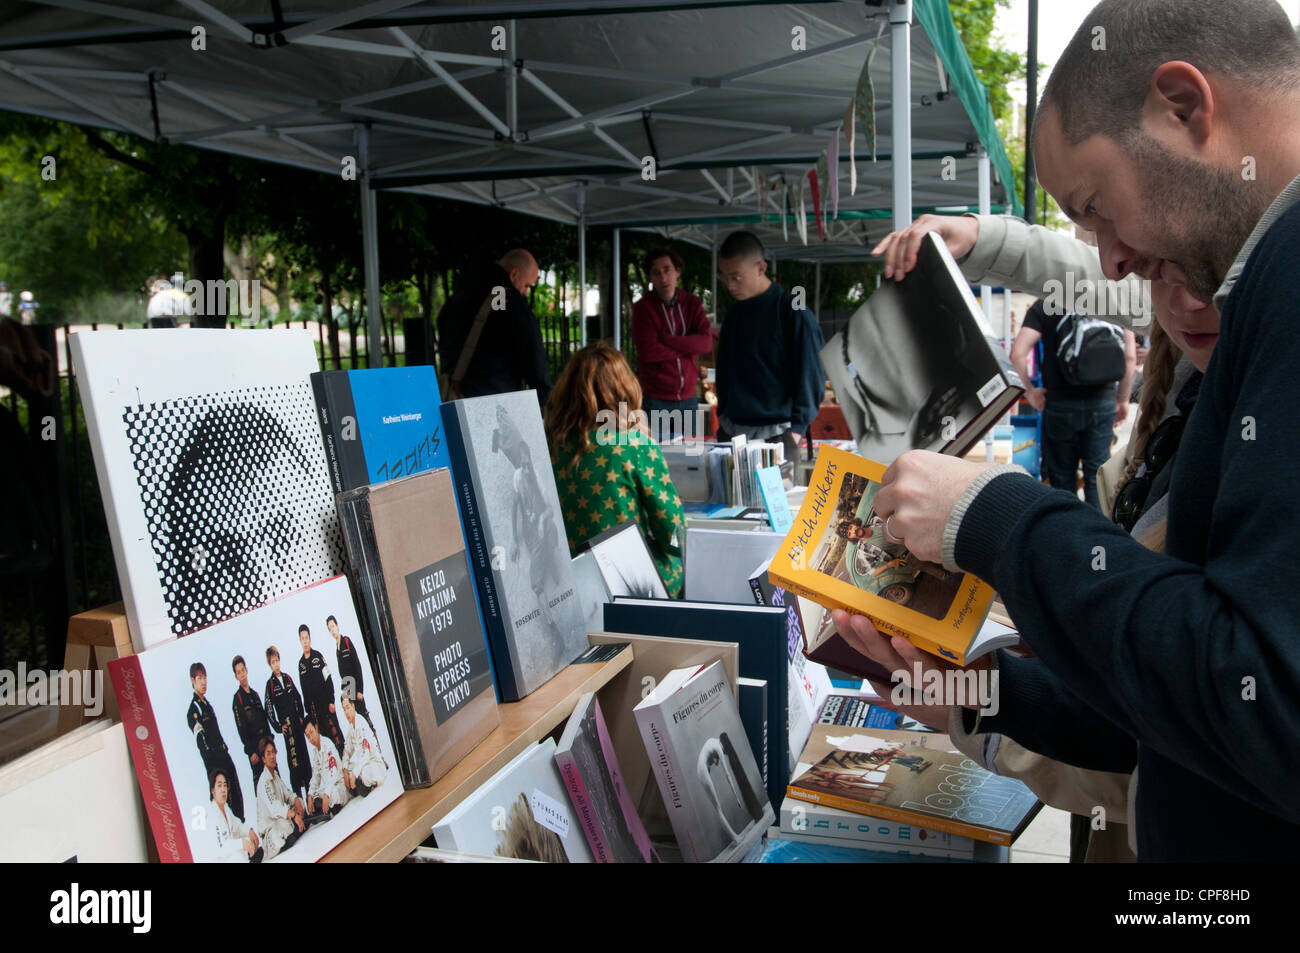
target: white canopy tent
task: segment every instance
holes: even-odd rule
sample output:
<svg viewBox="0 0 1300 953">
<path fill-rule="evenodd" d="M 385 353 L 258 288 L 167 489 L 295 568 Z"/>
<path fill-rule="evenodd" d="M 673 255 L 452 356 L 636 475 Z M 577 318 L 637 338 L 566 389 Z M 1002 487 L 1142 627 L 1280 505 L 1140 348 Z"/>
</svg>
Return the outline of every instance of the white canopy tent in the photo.
<svg viewBox="0 0 1300 953">
<path fill-rule="evenodd" d="M 797 233 L 790 216 L 760 205 L 759 183 L 782 182 L 805 193 L 809 235 L 805 256 L 862 260 L 866 244 L 925 210 L 1021 210 L 987 101 L 941 0 L 818 0 L 794 4 L 725 0 L 607 0 L 595 8 L 561 0 L 503 0 L 461 4 L 382 0 L 358 5 L 337 0 L 29 0 L 0 27 L 0 107 L 347 176 L 354 168 L 361 194 L 371 354 L 380 355 L 378 256 L 374 189 L 396 189 L 505 208 L 576 225 L 580 231 L 580 281 L 585 289 L 585 226 L 606 225 L 622 228 L 651 229 L 682 240 L 712 245 L 715 226 L 746 223 L 774 245 Z M 855 143 L 857 190 L 850 195 L 849 142 L 839 136 L 839 213 L 819 239 L 805 175 L 832 145 L 867 62 L 875 93 L 877 162 L 860 129 Z"/>
</svg>

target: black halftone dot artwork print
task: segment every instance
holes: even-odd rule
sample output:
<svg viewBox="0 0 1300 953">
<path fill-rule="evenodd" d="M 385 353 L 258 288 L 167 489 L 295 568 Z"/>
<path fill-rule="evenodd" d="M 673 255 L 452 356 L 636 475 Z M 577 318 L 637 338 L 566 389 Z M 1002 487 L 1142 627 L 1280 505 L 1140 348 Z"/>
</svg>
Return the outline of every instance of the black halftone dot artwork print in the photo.
<svg viewBox="0 0 1300 953">
<path fill-rule="evenodd" d="M 343 571 L 345 562 L 325 460 L 313 443 L 316 425 L 311 387 L 305 382 L 231 391 L 126 407 L 122 417 L 172 633 L 180 635 L 240 613 Z"/>
</svg>

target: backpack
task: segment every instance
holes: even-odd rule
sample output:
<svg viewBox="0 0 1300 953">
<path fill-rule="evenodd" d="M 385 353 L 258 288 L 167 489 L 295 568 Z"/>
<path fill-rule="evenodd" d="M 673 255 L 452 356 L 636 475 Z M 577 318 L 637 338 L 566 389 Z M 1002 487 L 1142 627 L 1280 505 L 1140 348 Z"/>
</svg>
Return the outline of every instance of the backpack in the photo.
<svg viewBox="0 0 1300 953">
<path fill-rule="evenodd" d="M 1123 331 L 1118 327 L 1094 317 L 1087 317 L 1071 313 L 1061 318 L 1057 325 L 1058 346 L 1056 355 L 1065 381 L 1072 386 L 1088 387 L 1117 382 L 1123 378 L 1127 370 L 1124 344 Z"/>
</svg>

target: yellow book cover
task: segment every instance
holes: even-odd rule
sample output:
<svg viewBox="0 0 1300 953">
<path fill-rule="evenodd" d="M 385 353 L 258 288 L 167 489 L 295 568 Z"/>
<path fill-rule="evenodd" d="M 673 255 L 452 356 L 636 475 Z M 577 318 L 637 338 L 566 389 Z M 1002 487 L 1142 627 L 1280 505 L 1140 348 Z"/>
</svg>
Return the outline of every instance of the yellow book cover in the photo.
<svg viewBox="0 0 1300 953">
<path fill-rule="evenodd" d="M 829 446 L 823 446 L 799 514 L 769 567 L 769 580 L 774 584 L 828 608 L 839 608 L 867 616 L 884 633 L 903 636 L 922 650 L 960 665 L 1017 639 L 1000 632 L 1000 638 L 980 637 L 994 596 L 992 588 L 974 575 L 949 572 L 940 565 L 923 561 L 885 535 L 883 519 L 874 512 L 874 500 L 887 467 Z M 819 647 L 818 640 L 835 634 L 824 627 L 822 633 L 809 633 L 805 650 L 811 657 Z"/>
<path fill-rule="evenodd" d="M 1037 814 L 1040 804 L 1033 792 L 1020 780 L 994 775 L 957 751 L 947 734 L 816 724 L 788 787 L 788 797 L 1007 846 Z"/>
</svg>

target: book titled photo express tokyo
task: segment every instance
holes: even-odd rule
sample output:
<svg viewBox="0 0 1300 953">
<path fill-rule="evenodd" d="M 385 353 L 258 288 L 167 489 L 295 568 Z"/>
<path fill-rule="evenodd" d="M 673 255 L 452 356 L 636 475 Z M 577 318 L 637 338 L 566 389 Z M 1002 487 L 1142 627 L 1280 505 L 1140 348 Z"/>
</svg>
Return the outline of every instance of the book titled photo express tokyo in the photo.
<svg viewBox="0 0 1300 953">
<path fill-rule="evenodd" d="M 379 677 L 379 696 L 399 741 L 397 761 L 407 788 L 435 783 L 499 724 L 487 649 L 471 571 L 463 541 L 451 472 L 441 468 L 373 486 L 355 489 L 338 495 L 338 508 L 358 598 Z"/>
<path fill-rule="evenodd" d="M 885 533 L 884 520 L 875 512 L 874 501 L 886 468 L 880 464 L 828 446 L 820 450 L 812 480 L 797 518 L 769 567 L 769 581 L 823 606 L 865 615 L 883 632 L 903 636 L 925 652 L 964 665 L 994 649 L 1016 644 L 1018 636 L 1006 626 L 985 623 L 993 597 L 993 588 L 973 575 L 950 572 L 938 564 L 922 561 Z M 806 633 L 808 656 L 819 662 L 818 651 L 835 630 L 831 628 Z"/>
</svg>

